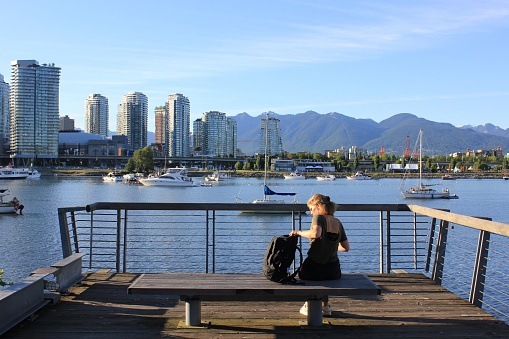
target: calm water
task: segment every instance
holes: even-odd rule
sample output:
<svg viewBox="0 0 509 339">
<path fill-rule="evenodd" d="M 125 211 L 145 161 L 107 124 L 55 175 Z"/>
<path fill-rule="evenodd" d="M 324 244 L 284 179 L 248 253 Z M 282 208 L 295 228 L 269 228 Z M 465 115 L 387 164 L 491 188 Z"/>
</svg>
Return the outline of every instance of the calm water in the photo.
<svg viewBox="0 0 509 339">
<path fill-rule="evenodd" d="M 62 207 L 85 206 L 90 203 L 102 201 L 135 202 L 235 202 L 236 195 L 246 202 L 263 197 L 262 179 L 232 179 L 211 187 L 176 188 L 148 187 L 118 183 L 104 183 L 101 178 L 44 177 L 39 180 L 27 181 L 0 181 L 0 187 L 10 188 L 11 198 L 15 196 L 25 205 L 24 215 L 0 215 L 0 266 L 5 272 L 4 280 L 15 281 L 25 277 L 37 268 L 46 267 L 62 258 L 58 223 L 57 208 Z M 351 181 L 344 179 L 328 182 L 320 182 L 313 179 L 298 181 L 290 181 L 271 179 L 269 183 L 273 191 L 298 192 L 297 201 L 304 203 L 314 193 L 328 194 L 336 203 L 413 203 L 432 207 L 449 209 L 453 212 L 467 215 L 490 217 L 495 221 L 509 223 L 509 216 L 507 212 L 507 203 L 509 196 L 509 181 L 490 179 L 465 179 L 443 182 L 439 179 L 427 182 L 441 184 L 441 187 L 447 187 L 461 198 L 456 200 L 413 200 L 403 199 L 399 191 L 401 179 L 383 179 L 368 181 Z"/>
</svg>

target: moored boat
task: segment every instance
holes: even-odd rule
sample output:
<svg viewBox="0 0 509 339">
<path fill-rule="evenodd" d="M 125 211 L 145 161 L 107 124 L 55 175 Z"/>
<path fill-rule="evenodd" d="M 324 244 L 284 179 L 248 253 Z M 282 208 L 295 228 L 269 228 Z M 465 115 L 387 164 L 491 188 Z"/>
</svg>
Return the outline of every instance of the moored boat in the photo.
<svg viewBox="0 0 509 339">
<path fill-rule="evenodd" d="M 41 173 L 36 169 L 31 168 L 27 170 L 28 174 L 27 179 L 39 179 L 41 177 Z"/>
<path fill-rule="evenodd" d="M 405 198 L 424 199 L 456 199 L 459 197 L 455 194 L 452 196 L 448 188 L 444 188 L 440 192 L 430 187 L 435 185 L 429 185 L 423 184 L 422 179 L 422 139 L 423 131 L 420 129 L 419 136 L 419 182 L 418 186 L 405 190 L 401 192 Z"/>
<path fill-rule="evenodd" d="M 163 175 L 157 176 L 153 175 L 146 178 L 139 179 L 139 182 L 146 186 L 156 186 L 179 187 L 190 187 L 195 186 L 194 181 L 187 174 L 187 170 L 184 168 L 170 168 Z"/>
<path fill-rule="evenodd" d="M 318 176 L 315 178 L 319 181 L 334 181 L 336 179 L 335 175 L 331 174 L 330 175 L 326 175 Z"/>
<path fill-rule="evenodd" d="M 442 180 L 456 180 L 456 178 L 451 175 L 447 174 L 448 175 L 443 175 L 442 178 Z"/>
<path fill-rule="evenodd" d="M 0 179 L 25 179 L 29 176 L 29 172 L 28 169 L 24 168 L 16 168 L 10 165 L 4 167 L 0 167 Z"/>
<path fill-rule="evenodd" d="M 303 180 L 307 178 L 303 175 L 295 172 L 291 172 L 289 175 L 284 175 L 284 179 L 287 180 Z"/>
<path fill-rule="evenodd" d="M 354 175 L 350 176 L 347 176 L 347 179 L 350 180 L 370 180 L 374 178 L 371 175 L 365 174 L 361 171 L 357 171 Z"/>
<path fill-rule="evenodd" d="M 113 172 L 109 172 L 107 175 L 103 176 L 103 181 L 108 182 L 120 182 L 123 180 L 123 176 L 121 174 Z"/>
<path fill-rule="evenodd" d="M 7 202 L 3 200 L 5 196 L 10 195 L 10 193 L 9 189 L 0 189 L 0 214 L 13 214 L 17 213 L 22 214 L 22 212 L 24 208 L 24 206 L 20 204 L 18 199 L 15 197 L 11 200 Z"/>
</svg>

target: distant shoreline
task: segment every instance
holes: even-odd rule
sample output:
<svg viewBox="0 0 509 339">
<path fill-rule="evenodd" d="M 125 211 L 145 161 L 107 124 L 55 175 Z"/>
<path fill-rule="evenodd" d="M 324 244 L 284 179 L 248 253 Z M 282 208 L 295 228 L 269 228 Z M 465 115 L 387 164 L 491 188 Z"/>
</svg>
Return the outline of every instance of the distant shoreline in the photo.
<svg viewBox="0 0 509 339">
<path fill-rule="evenodd" d="M 38 169 L 42 176 L 63 176 L 86 177 L 101 177 L 107 174 L 110 170 L 82 169 L 71 169 L 67 170 L 61 169 Z M 452 173 L 451 176 L 457 179 L 503 179 L 503 177 L 509 177 L 509 173 L 497 172 L 467 172 L 465 173 Z M 388 178 L 401 179 L 406 176 L 408 178 L 418 178 L 418 173 L 408 173 L 376 172 L 368 172 L 375 179 Z M 265 172 L 261 171 L 249 171 L 242 170 L 238 171 L 224 171 L 233 177 L 240 178 L 263 178 Z M 212 171 L 189 171 L 189 176 L 196 178 L 202 178 L 214 172 Z M 447 173 L 423 173 L 423 178 L 428 179 L 440 179 Z M 290 172 L 267 172 L 269 178 L 281 178 Z M 335 173 L 325 173 L 328 174 L 335 174 L 337 179 L 346 178 L 356 172 L 337 172 Z M 323 172 L 310 172 L 303 173 L 306 178 L 315 179 L 317 176 L 325 174 Z"/>
</svg>

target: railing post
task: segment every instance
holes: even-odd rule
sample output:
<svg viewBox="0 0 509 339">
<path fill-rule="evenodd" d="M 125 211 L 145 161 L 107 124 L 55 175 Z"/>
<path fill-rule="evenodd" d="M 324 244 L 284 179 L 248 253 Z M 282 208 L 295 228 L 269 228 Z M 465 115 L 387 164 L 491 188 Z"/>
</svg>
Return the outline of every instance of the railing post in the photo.
<svg viewBox="0 0 509 339">
<path fill-rule="evenodd" d="M 384 244 L 383 235 L 383 230 L 384 222 L 383 211 L 380 211 L 379 233 L 379 263 L 380 261 L 379 268 L 379 273 L 383 274 L 384 272 L 384 263 L 383 265 L 384 259 L 384 252 L 383 248 Z"/>
<path fill-rule="evenodd" d="M 79 244 L 77 228 L 76 221 L 76 216 L 74 211 L 72 211 L 71 214 L 71 218 L 72 232 L 74 244 L 74 249 L 75 253 L 79 253 L 80 252 L 79 248 Z M 68 254 L 71 255 L 72 253 Z"/>
<path fill-rule="evenodd" d="M 431 224 L 430 227 L 430 232 L 428 242 L 428 248 L 427 252 L 426 259 L 425 271 L 428 272 L 430 271 L 430 266 L 432 251 L 434 240 L 433 242 L 435 232 L 436 224 L 436 218 L 432 218 Z"/>
<path fill-rule="evenodd" d="M 433 271 L 432 276 L 432 280 L 433 280 L 441 285 L 442 284 L 442 280 L 445 258 L 446 249 L 449 221 L 440 220 L 440 227 L 437 244 L 434 263 Z"/>
<path fill-rule="evenodd" d="M 390 240 L 391 234 L 391 229 L 390 231 L 391 226 L 390 211 L 387 211 L 386 216 L 387 214 L 386 225 L 386 273 L 390 273 L 392 268 L 391 261 L 391 238 Z"/>
<path fill-rule="evenodd" d="M 124 274 L 126 272 L 127 254 L 127 243 L 128 233 L 127 235 L 128 227 L 128 210 L 124 210 L 124 228 L 123 251 L 123 270 Z"/>
<path fill-rule="evenodd" d="M 414 234 L 413 233 L 414 239 L 413 240 L 414 252 L 414 269 L 417 270 L 417 259 L 418 261 L 417 252 L 417 215 L 418 214 L 414 213 L 414 221 L 413 226 L 414 224 L 414 230 L 413 228 Z"/>
<path fill-rule="evenodd" d="M 117 273 L 121 272 L 120 271 L 120 267 L 121 249 L 121 211 L 117 209 L 116 222 L 116 250 L 116 259 L 115 268 Z"/>
<path fill-rule="evenodd" d="M 477 248 L 476 253 L 476 257 L 473 275 L 472 274 L 472 279 L 470 291 L 469 302 L 481 308 L 482 308 L 485 281 L 488 259 L 490 236 L 491 233 L 483 230 L 481 230 L 479 236 Z"/>
<path fill-rule="evenodd" d="M 67 214 L 63 209 L 59 209 L 58 212 L 60 231 L 63 258 L 65 258 L 71 255 L 72 253 L 72 246 L 71 246 L 69 226 L 67 219 Z"/>
<path fill-rule="evenodd" d="M 215 238 L 216 234 L 215 223 L 216 219 L 215 218 L 215 214 L 216 210 L 214 209 L 212 213 L 213 214 L 212 227 L 212 237 L 213 241 L 212 256 L 213 256 L 212 261 L 212 272 L 215 273 L 216 273 L 215 268 L 215 260 L 216 256 L 215 251 L 216 248 L 215 243 Z"/>
<path fill-rule="evenodd" d="M 205 212 L 205 216 L 206 220 L 205 221 L 205 225 L 206 229 L 205 230 L 206 234 L 205 241 L 205 254 L 206 258 L 205 259 L 206 263 L 205 272 L 208 273 L 209 273 L 209 246 L 210 248 L 209 239 L 209 210 L 206 210 Z"/>
</svg>

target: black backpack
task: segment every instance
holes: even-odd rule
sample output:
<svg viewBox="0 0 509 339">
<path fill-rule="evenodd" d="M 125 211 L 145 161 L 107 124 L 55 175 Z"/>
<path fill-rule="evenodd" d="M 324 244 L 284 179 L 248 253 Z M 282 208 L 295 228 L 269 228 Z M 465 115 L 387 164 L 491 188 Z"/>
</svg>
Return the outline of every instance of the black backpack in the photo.
<svg viewBox="0 0 509 339">
<path fill-rule="evenodd" d="M 263 264 L 263 271 L 266 278 L 272 281 L 280 283 L 285 283 L 296 282 L 295 277 L 298 273 L 302 264 L 302 253 L 300 248 L 298 245 L 299 236 L 282 235 L 284 236 L 276 236 L 272 239 L 267 248 L 266 251 Z M 295 258 L 295 251 L 298 251 L 300 256 L 300 263 L 298 268 L 292 273 L 290 273 L 290 268 Z"/>
</svg>

